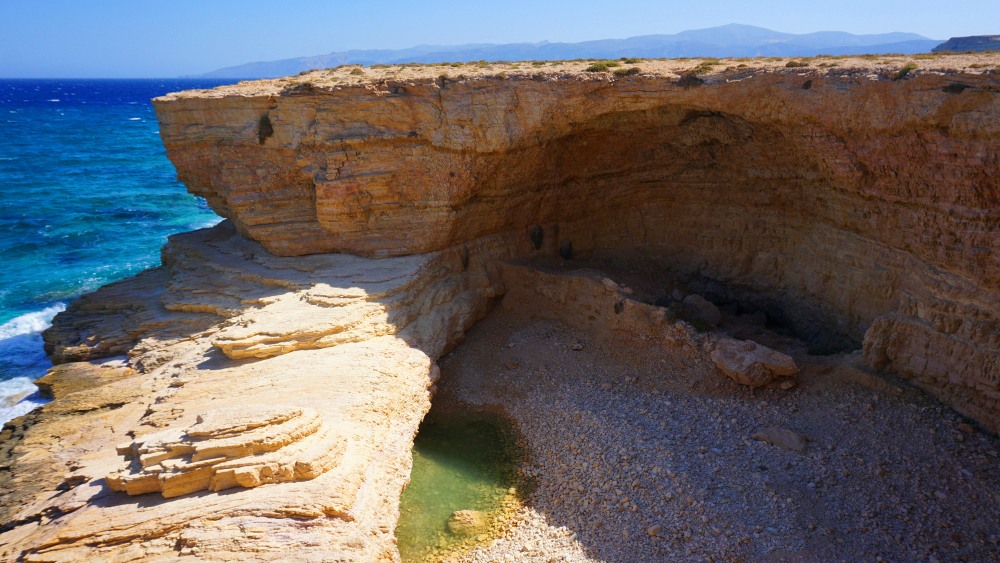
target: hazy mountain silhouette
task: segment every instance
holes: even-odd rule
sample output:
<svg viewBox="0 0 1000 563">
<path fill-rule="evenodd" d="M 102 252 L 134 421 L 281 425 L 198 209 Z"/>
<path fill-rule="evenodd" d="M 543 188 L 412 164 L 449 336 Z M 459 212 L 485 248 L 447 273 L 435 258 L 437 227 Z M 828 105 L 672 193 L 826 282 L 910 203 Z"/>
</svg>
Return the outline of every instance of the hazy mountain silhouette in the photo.
<svg viewBox="0 0 1000 563">
<path fill-rule="evenodd" d="M 803 34 L 782 33 L 759 27 L 736 24 L 670 34 L 589 41 L 578 43 L 555 43 L 471 44 L 451 46 L 423 45 L 401 50 L 353 50 L 316 56 L 246 64 L 220 69 L 199 76 L 207 78 L 269 78 L 293 75 L 309 69 L 334 67 L 343 64 L 373 64 L 489 61 L 556 60 L 583 58 L 617 58 L 626 56 L 643 58 L 797 56 L 901 53 L 911 54 L 928 52 L 941 42 L 917 34 L 897 32 L 881 34 L 858 35 L 834 31 Z"/>
</svg>

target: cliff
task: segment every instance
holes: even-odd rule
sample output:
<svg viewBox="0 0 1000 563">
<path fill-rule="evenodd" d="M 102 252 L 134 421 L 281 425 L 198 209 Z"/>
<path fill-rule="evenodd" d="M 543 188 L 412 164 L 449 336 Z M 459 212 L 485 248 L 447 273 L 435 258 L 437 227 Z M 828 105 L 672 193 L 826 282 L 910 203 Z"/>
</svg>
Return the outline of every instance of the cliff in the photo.
<svg viewBox="0 0 1000 563">
<path fill-rule="evenodd" d="M 198 94 L 181 93 L 156 100 L 164 142 L 182 180 L 242 233 L 278 255 L 342 252 L 378 257 L 433 252 L 499 233 L 522 233 L 533 224 L 543 226 L 551 252 L 564 239 L 578 256 L 625 247 L 638 249 L 692 287 L 722 302 L 742 302 L 786 323 L 822 351 L 863 347 L 872 366 L 914 379 L 962 411 L 997 428 L 1000 373 L 997 366 L 999 269 L 997 220 L 1000 126 L 997 74 L 948 70 L 964 58 L 938 57 L 905 74 L 896 66 L 860 62 L 842 67 L 738 67 L 692 76 L 697 60 L 682 68 L 643 63 L 647 75 L 619 77 L 603 73 L 530 73 L 517 78 L 474 69 L 479 75 L 456 80 L 385 75 L 349 88 L 335 72 L 307 74 L 308 85 L 283 81 L 256 83 Z M 979 59 L 978 67 L 996 65 L 996 57 Z"/>
<path fill-rule="evenodd" d="M 941 57 L 900 73 L 905 61 L 841 60 L 788 68 L 783 61 L 706 65 L 699 61 L 654 61 L 632 76 L 580 72 L 587 63 L 564 63 L 552 69 L 462 68 L 463 76 L 439 76 L 441 68 L 323 71 L 301 77 L 175 94 L 155 100 L 163 141 L 182 181 L 228 220 L 215 228 L 174 236 L 163 249 L 163 265 L 83 297 L 57 317 L 45 340 L 54 360 L 63 364 L 52 378 L 53 402 L 7 427 L 2 558 L 30 561 L 163 560 L 190 554 L 221 560 L 393 560 L 398 494 L 408 480 L 412 436 L 430 404 L 438 359 L 505 292 L 500 263 L 522 256 L 637 257 L 720 304 L 764 312 L 822 352 L 862 348 L 869 365 L 911 379 L 995 431 L 1000 428 L 1000 272 L 997 221 L 1000 182 L 1000 76 L 980 70 L 956 72 L 969 58 Z"/>
<path fill-rule="evenodd" d="M 1000 51 L 1000 35 L 990 35 L 986 36 L 978 36 L 954 37 L 933 48 L 931 52 L 973 52 Z"/>
</svg>

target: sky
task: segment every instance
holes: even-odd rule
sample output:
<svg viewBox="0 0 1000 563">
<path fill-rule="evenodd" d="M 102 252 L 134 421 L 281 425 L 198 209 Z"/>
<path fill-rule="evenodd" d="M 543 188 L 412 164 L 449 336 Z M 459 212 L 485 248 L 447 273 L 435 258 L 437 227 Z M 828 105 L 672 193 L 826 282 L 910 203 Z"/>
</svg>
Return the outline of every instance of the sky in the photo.
<svg viewBox="0 0 1000 563">
<path fill-rule="evenodd" d="M 145 0 L 0 0 L 0 78 L 159 78 L 193 75 L 244 63 L 317 55 L 352 49 L 399 49 L 421 44 L 454 45 L 466 43 L 569 42 L 670 33 L 736 23 L 759 26 L 782 32 L 844 31 L 857 34 L 903 31 L 943 40 L 955 36 L 1000 34 L 1000 0 L 841 0 L 833 3 L 810 0 L 757 0 L 753 2 L 725 0 L 674 1 L 508 0 L 501 2 L 410 0 L 301 1 L 297 0 L 171 0 L 156 2 Z"/>
</svg>

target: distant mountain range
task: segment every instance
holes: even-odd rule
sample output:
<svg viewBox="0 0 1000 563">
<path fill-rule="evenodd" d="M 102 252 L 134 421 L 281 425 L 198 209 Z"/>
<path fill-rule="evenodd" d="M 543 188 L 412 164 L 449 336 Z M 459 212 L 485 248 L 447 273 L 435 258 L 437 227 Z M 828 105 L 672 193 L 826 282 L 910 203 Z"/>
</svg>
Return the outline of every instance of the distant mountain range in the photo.
<svg viewBox="0 0 1000 563">
<path fill-rule="evenodd" d="M 374 64 L 490 61 L 553 60 L 632 57 L 650 58 L 699 57 L 784 57 L 821 55 L 884 54 L 893 53 L 912 54 L 929 52 L 941 42 L 917 34 L 897 32 L 882 34 L 856 35 L 844 32 L 818 32 L 806 34 L 783 33 L 749 25 L 731 24 L 723 26 L 664 35 L 652 35 L 571 43 L 468 44 L 455 46 L 423 45 L 401 50 L 352 50 L 316 56 L 246 64 L 217 70 L 198 76 L 204 78 L 272 78 L 293 75 L 305 70 L 333 67 L 344 64 Z"/>
</svg>

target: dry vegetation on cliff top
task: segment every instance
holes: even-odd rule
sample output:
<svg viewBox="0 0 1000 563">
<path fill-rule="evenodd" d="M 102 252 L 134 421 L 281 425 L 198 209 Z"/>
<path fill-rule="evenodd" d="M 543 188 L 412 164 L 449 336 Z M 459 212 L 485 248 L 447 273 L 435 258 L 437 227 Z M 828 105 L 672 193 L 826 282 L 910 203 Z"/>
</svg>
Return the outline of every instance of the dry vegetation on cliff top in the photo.
<svg viewBox="0 0 1000 563">
<path fill-rule="evenodd" d="M 810 77 L 855 75 L 873 79 L 892 80 L 926 73 L 963 74 L 1000 73 L 1000 53 L 980 53 L 897 55 L 821 56 L 812 57 L 640 59 L 617 60 L 604 71 L 586 70 L 607 61 L 596 59 L 564 61 L 477 62 L 467 63 L 415 63 L 371 66 L 351 65 L 306 71 L 291 77 L 241 82 L 237 85 L 221 86 L 211 90 L 192 90 L 166 96 L 171 97 L 197 96 L 209 93 L 215 95 L 249 95 L 272 94 L 294 89 L 353 87 L 388 81 L 404 84 L 429 80 L 453 82 L 484 77 L 520 80 L 598 80 L 621 79 L 632 76 L 663 77 L 678 79 L 686 75 L 695 76 L 707 83 L 736 81 L 764 73 L 786 73 Z"/>
</svg>

